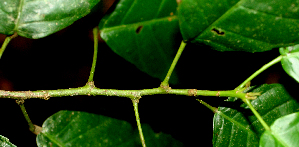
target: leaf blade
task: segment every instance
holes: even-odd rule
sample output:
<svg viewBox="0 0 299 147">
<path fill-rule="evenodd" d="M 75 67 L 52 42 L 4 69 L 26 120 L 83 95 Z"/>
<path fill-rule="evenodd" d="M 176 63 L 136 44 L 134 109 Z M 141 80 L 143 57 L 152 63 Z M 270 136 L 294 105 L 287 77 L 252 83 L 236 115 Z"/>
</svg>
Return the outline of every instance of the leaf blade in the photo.
<svg viewBox="0 0 299 147">
<path fill-rule="evenodd" d="M 101 145 L 105 146 L 112 146 L 130 143 L 128 144 L 134 145 L 134 142 L 130 141 L 133 132 L 130 124 L 124 121 L 118 120 L 111 118 L 99 115 L 91 114 L 85 112 L 73 111 L 60 111 L 53 115 L 46 120 L 43 125 L 43 129 L 41 133 L 37 137 L 37 145 L 40 146 L 46 145 L 61 146 L 79 146 L 83 145 L 88 146 L 97 146 Z"/>
<path fill-rule="evenodd" d="M 298 146 L 299 140 L 297 139 L 299 136 L 298 130 L 299 126 L 299 114 L 297 111 L 296 113 L 290 114 L 282 117 L 276 120 L 271 126 L 271 131 L 265 131 L 261 137 L 260 144 L 261 147 L 272 146 L 280 146 L 284 147 L 286 146 L 290 147 L 294 147 Z"/>
<path fill-rule="evenodd" d="M 296 46 L 291 46 L 284 48 L 280 48 L 280 53 L 282 56 L 281 64 L 285 72 L 294 79 L 298 82 L 299 82 L 299 49 L 299 45 L 294 45 Z"/>
<path fill-rule="evenodd" d="M 5 137 L 1 135 L 0 136 L 0 146 L 5 147 L 16 147 L 16 145 L 12 144 L 7 137 Z"/>
<path fill-rule="evenodd" d="M 118 4 L 113 12 L 100 21 L 99 27 L 101 31 L 101 36 L 112 50 L 119 55 L 135 65 L 137 68 L 153 77 L 163 80 L 167 73 L 167 70 L 170 66 L 175 55 L 175 51 L 179 46 L 181 40 L 179 34 L 178 18 L 175 14 L 177 5 L 175 1 L 169 0 L 160 1 L 158 0 L 149 1 L 135 0 L 137 1 L 129 0 L 121 0 Z M 170 80 L 171 83 L 177 83 L 177 77 L 175 71 Z"/>
<path fill-rule="evenodd" d="M 254 146 L 258 146 L 260 137 L 265 130 L 260 123 L 248 108 L 243 103 L 241 108 L 239 105 L 235 106 L 225 107 L 219 107 L 218 112 L 214 115 L 213 128 L 214 129 L 213 136 L 213 145 L 216 146 L 226 147 L 227 146 L 247 146 L 245 145 Z M 280 117 L 298 111 L 299 105 L 296 100 L 292 97 L 282 85 L 278 84 L 271 84 L 269 85 L 265 84 L 255 89 L 251 92 L 262 92 L 261 96 L 251 102 L 253 106 L 260 114 L 267 124 L 272 124 L 276 119 Z M 230 100 L 235 100 L 237 99 L 230 98 Z M 235 104 L 238 102 L 234 101 L 233 103 Z M 239 122 L 234 124 L 234 121 Z M 233 121 L 229 120 L 232 119 Z M 255 134 L 251 133 L 254 132 Z"/>
<path fill-rule="evenodd" d="M 91 10 L 100 0 L 63 0 L 65 1 L 57 0 L 46 1 L 40 0 L 13 0 L 9 1 L 0 1 L 0 33 L 2 34 L 11 35 L 15 32 L 24 37 L 36 39 L 44 37 L 56 32 L 68 26 L 77 20 L 88 14 Z"/>
<path fill-rule="evenodd" d="M 178 14 L 180 21 L 180 27 L 184 40 L 188 40 L 192 42 L 208 44 L 209 45 L 220 51 L 236 51 L 259 52 L 270 50 L 275 47 L 286 46 L 299 42 L 298 34 L 299 29 L 295 27 L 299 25 L 299 17 L 296 12 L 297 4 L 290 0 L 288 1 L 279 1 L 281 0 L 271 1 L 264 0 L 256 1 L 234 0 L 225 1 L 217 0 L 213 1 L 203 0 L 204 1 L 196 0 L 185 0 L 180 3 Z M 195 18 L 192 16 L 198 16 Z"/>
</svg>

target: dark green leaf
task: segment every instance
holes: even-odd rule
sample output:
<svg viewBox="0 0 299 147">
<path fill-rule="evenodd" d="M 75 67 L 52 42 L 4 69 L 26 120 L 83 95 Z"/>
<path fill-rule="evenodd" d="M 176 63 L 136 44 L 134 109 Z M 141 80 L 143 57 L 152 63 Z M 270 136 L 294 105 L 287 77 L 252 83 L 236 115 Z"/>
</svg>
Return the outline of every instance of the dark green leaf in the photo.
<svg viewBox="0 0 299 147">
<path fill-rule="evenodd" d="M 231 147 L 248 146 L 253 147 L 259 145 L 259 139 L 263 132 L 265 131 L 263 127 L 249 109 L 248 107 L 242 104 L 240 108 L 240 105 L 228 107 L 219 107 L 217 112 L 214 117 L 213 136 L 213 145 L 216 147 Z M 282 116 L 298 111 L 299 105 L 296 100 L 292 98 L 283 86 L 279 84 L 274 84 L 268 85 L 266 84 L 252 90 L 252 92 L 261 92 L 261 96 L 251 102 L 253 106 L 259 113 L 268 125 L 272 124 L 276 119 Z M 236 100 L 233 104 L 237 104 Z M 230 98 L 231 101 L 235 98 Z"/>
<path fill-rule="evenodd" d="M 37 145 L 41 147 L 42 146 L 49 146 L 53 147 L 58 146 L 77 146 L 92 147 L 96 146 L 115 147 L 140 147 L 140 139 L 137 128 L 134 131 L 130 124 L 125 121 L 115 119 L 105 116 L 76 111 L 61 111 L 49 117 L 44 123 L 42 127 L 42 131 L 37 137 Z M 150 126 L 146 125 L 142 125 L 142 126 L 146 142 L 148 147 L 182 146 L 181 143 L 173 139 L 170 135 L 162 133 L 154 133 Z"/>
<path fill-rule="evenodd" d="M 292 77 L 298 82 L 299 82 L 299 45 L 294 45 L 296 46 L 285 47 L 285 48 L 283 47 L 279 49 L 281 56 L 282 54 L 282 58 L 281 62 L 282 66 L 286 73 Z"/>
<path fill-rule="evenodd" d="M 101 36 L 113 51 L 130 62 L 134 64 L 137 68 L 146 73 L 161 80 L 164 79 L 175 55 L 181 41 L 179 29 L 178 19 L 176 15 L 176 9 L 177 5 L 175 0 L 121 0 L 117 5 L 114 11 L 101 20 L 99 27 L 101 30 Z M 176 72 L 171 76 L 170 82 L 175 83 L 177 82 Z"/>
<path fill-rule="evenodd" d="M 148 124 L 142 124 L 142 128 L 145 139 L 146 145 L 148 147 L 182 147 L 183 145 L 182 143 L 172 138 L 171 135 L 163 133 L 164 132 L 155 133 Z M 138 142 L 140 142 L 140 140 L 137 128 L 135 131 L 137 136 L 136 140 L 139 140 Z M 141 147 L 141 142 L 140 145 Z"/>
<path fill-rule="evenodd" d="M 291 114 L 284 116 L 276 120 L 271 126 L 271 131 L 265 131 L 261 137 L 260 143 L 260 147 L 298 147 L 299 142 L 298 137 L 299 139 L 299 112 Z"/>
<path fill-rule="evenodd" d="M 178 16 L 180 21 L 180 27 L 184 40 L 188 40 L 194 42 L 204 43 L 214 47 L 218 50 L 223 51 L 237 51 L 260 52 L 270 50 L 275 47 L 287 46 L 295 44 L 299 42 L 299 2 L 291 0 L 182 0 L 179 6 Z"/>
<path fill-rule="evenodd" d="M 112 146 L 129 145 L 134 146 L 134 141 L 132 141 L 133 133 L 131 125 L 127 122 L 111 118 L 104 116 L 92 114 L 84 112 L 74 111 L 60 111 L 47 119 L 44 123 L 42 127 L 42 131 L 37 137 L 37 145 L 41 147 L 42 146 L 82 146 L 86 147 L 88 146 L 92 147 L 97 146 Z"/>
<path fill-rule="evenodd" d="M 68 26 L 77 20 L 88 14 L 91 10 L 100 0 L 0 0 L 0 33 L 8 35 L 15 33 L 28 38 L 35 38 L 33 39 L 41 38 L 47 36 L 64 28 Z"/>
<path fill-rule="evenodd" d="M 9 139 L 1 135 L 0 136 L 0 146 L 3 147 L 17 147 L 9 141 Z"/>
</svg>

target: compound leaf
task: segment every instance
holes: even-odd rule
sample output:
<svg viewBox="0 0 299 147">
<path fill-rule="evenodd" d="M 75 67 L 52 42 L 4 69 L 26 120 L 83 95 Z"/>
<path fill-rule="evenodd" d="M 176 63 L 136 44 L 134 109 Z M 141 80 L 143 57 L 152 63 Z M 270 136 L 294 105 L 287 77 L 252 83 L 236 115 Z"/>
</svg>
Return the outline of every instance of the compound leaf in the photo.
<svg viewBox="0 0 299 147">
<path fill-rule="evenodd" d="M 292 0 L 182 0 L 180 1 L 178 14 L 180 22 L 180 27 L 184 40 L 188 40 L 192 42 L 203 43 L 212 46 L 217 50 L 224 51 L 236 51 L 259 52 L 270 50 L 275 47 L 287 46 L 297 44 L 299 41 L 299 2 Z"/>
<path fill-rule="evenodd" d="M 216 147 L 229 147 L 249 146 L 253 147 L 255 146 L 259 146 L 259 141 L 260 137 L 265 130 L 258 120 L 256 118 L 249 109 L 248 107 L 243 104 L 241 106 L 219 107 L 217 112 L 214 117 L 213 128 L 214 129 L 213 136 L 213 145 Z M 252 90 L 252 92 L 261 92 L 261 96 L 251 102 L 254 107 L 259 113 L 268 125 L 272 124 L 278 118 L 289 114 L 298 111 L 299 105 L 296 100 L 292 97 L 282 85 L 278 84 L 272 84 L 268 85 L 266 84 Z M 233 97 L 228 100 L 235 100 Z M 237 104 L 236 100 L 232 103 Z"/>
<path fill-rule="evenodd" d="M 56 32 L 70 25 L 75 21 L 79 19 L 88 14 L 91 10 L 100 0 L 0 0 L 0 33 L 3 34 L 10 35 L 16 33 L 19 35 L 24 37 L 36 39 L 44 37 Z"/>
<path fill-rule="evenodd" d="M 180 36 L 178 20 L 176 13 L 177 4 L 175 0 L 120 0 L 114 11 L 107 15 L 101 21 L 99 25 L 101 32 L 101 37 L 109 46 L 114 52 L 133 64 L 142 71 L 152 76 L 161 80 L 165 77 L 177 50 L 181 41 L 181 36 Z M 173 74 L 170 80 L 171 83 L 176 83 L 177 81 L 176 73 Z"/>
</svg>

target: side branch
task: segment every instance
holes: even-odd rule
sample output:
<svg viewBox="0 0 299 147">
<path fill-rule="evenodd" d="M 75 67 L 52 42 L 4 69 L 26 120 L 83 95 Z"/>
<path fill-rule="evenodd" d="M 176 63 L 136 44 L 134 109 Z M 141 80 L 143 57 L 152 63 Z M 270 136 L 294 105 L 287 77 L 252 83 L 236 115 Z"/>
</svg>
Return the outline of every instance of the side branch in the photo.
<svg viewBox="0 0 299 147">
<path fill-rule="evenodd" d="M 75 96 L 78 95 L 86 95 L 90 96 L 91 95 L 95 96 L 97 95 L 110 96 L 127 97 L 133 99 L 138 99 L 145 95 L 166 94 L 184 95 L 189 96 L 206 96 L 229 97 L 236 97 L 250 99 L 254 99 L 256 95 L 255 93 L 243 93 L 240 89 L 240 91 L 235 90 L 223 91 L 210 91 L 206 90 L 186 89 L 170 89 L 166 91 L 164 89 L 160 88 L 147 89 L 139 90 L 128 90 L 106 89 L 102 89 L 91 86 L 82 86 L 84 87 L 74 88 L 65 89 L 51 90 L 29 91 L 8 91 L 0 90 L 0 98 L 24 99 L 37 98 L 48 100 L 51 97 Z"/>
</svg>

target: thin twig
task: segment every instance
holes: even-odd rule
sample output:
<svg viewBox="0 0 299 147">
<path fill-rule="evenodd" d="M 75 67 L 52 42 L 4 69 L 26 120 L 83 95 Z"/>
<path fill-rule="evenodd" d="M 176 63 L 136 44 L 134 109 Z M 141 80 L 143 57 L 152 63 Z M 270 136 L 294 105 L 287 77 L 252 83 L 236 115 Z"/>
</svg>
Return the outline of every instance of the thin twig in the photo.
<svg viewBox="0 0 299 147">
<path fill-rule="evenodd" d="M 174 59 L 165 78 L 163 82 L 161 83 L 161 87 L 168 87 L 169 80 L 174 69 L 184 49 L 186 45 L 186 43 L 182 41 L 180 46 Z"/>
<path fill-rule="evenodd" d="M 258 70 L 254 73 L 241 84 L 235 89 L 238 90 L 239 90 L 245 87 L 245 85 L 253 79 L 262 72 L 269 68 L 271 66 L 281 61 L 282 57 L 283 56 L 278 56 L 278 57 L 274 59 L 268 63 L 263 66 Z"/>
<path fill-rule="evenodd" d="M 93 29 L 94 43 L 94 52 L 93 61 L 91 69 L 90 74 L 88 81 L 88 82 L 92 82 L 93 80 L 95 69 L 97 60 L 98 48 L 98 27 L 96 27 Z"/>
<path fill-rule="evenodd" d="M 145 140 L 143 134 L 141 125 L 140 120 L 138 109 L 138 107 L 139 99 L 132 99 L 133 104 L 136 118 L 136 120 L 139 132 L 141 142 L 143 147 L 146 147 Z"/>
<path fill-rule="evenodd" d="M 29 116 L 24 105 L 24 100 L 16 100 L 16 101 L 20 107 L 23 114 L 29 126 L 29 130 L 33 133 L 35 133 L 35 127 L 30 118 L 29 117 Z"/>
<path fill-rule="evenodd" d="M 7 46 L 11 40 L 11 37 L 6 37 L 4 41 L 0 50 L 0 60 Z"/>
</svg>

